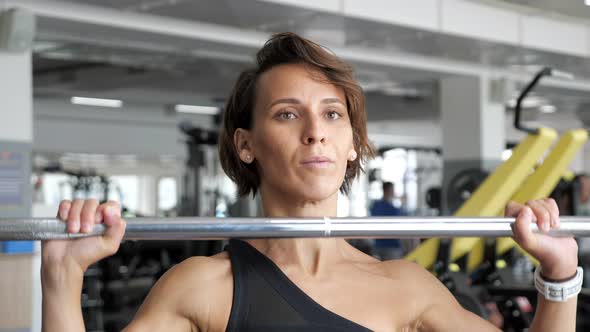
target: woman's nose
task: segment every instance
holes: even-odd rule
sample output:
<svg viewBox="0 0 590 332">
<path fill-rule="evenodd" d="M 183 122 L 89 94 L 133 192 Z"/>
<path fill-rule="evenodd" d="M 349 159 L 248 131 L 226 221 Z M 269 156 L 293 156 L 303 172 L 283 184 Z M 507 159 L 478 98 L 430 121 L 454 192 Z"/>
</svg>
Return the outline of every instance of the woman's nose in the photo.
<svg viewBox="0 0 590 332">
<path fill-rule="evenodd" d="M 319 143 L 323 143 L 325 142 L 325 138 L 323 137 L 319 138 L 319 139 L 315 137 L 309 136 L 311 137 L 307 137 L 307 139 L 306 143 L 308 144 L 312 144 L 316 142 L 317 141 L 321 142 Z"/>
<path fill-rule="evenodd" d="M 326 139 L 326 132 L 319 120 L 310 120 L 305 124 L 304 137 L 304 144 L 325 143 Z"/>
</svg>

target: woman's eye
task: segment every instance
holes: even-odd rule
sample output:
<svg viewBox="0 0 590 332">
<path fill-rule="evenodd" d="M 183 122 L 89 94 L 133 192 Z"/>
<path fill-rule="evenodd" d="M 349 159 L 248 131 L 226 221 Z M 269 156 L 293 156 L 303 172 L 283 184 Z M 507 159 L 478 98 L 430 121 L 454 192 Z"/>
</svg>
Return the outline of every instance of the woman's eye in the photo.
<svg viewBox="0 0 590 332">
<path fill-rule="evenodd" d="M 334 111 L 330 111 L 327 113 L 327 117 L 330 119 L 335 120 L 340 118 L 341 116 L 338 112 Z"/>
<path fill-rule="evenodd" d="M 295 114 L 292 112 L 284 111 L 286 112 L 281 112 L 278 116 L 280 119 L 285 120 L 291 120 L 296 118 Z"/>
</svg>

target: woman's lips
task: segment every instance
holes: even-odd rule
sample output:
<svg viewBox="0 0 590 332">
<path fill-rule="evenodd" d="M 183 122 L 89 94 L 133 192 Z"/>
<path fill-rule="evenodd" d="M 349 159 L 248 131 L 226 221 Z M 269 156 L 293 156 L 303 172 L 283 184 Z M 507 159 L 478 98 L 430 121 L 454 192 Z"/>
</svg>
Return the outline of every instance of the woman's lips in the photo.
<svg viewBox="0 0 590 332">
<path fill-rule="evenodd" d="M 313 157 L 304 160 L 300 163 L 305 167 L 314 168 L 326 168 L 330 166 L 333 162 L 331 159 L 324 157 Z"/>
</svg>

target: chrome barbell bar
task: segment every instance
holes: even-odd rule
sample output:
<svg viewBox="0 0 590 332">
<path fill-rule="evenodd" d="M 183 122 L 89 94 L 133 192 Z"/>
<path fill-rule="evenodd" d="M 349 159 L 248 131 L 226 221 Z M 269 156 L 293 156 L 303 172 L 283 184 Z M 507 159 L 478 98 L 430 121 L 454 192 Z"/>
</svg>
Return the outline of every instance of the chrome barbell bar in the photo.
<svg viewBox="0 0 590 332">
<path fill-rule="evenodd" d="M 421 238 L 440 237 L 444 238 L 457 237 L 498 237 L 511 236 L 514 218 L 475 218 L 441 217 L 374 217 L 340 218 L 226 218 L 200 217 L 181 217 L 179 218 L 134 218 L 128 219 L 124 238 L 128 240 L 207 240 L 237 238 L 310 238 L 329 237 L 352 238 Z M 42 240 L 73 239 L 82 237 L 103 235 L 106 226 L 100 224 L 95 225 L 92 233 L 67 234 L 65 222 L 52 218 L 4 219 L 0 218 L 0 240 Z M 585 217 L 560 217 L 561 225 L 559 229 L 550 230 L 549 235 L 563 237 L 590 237 L 590 219 Z M 531 224 L 532 232 L 539 232 L 536 225 Z"/>
</svg>

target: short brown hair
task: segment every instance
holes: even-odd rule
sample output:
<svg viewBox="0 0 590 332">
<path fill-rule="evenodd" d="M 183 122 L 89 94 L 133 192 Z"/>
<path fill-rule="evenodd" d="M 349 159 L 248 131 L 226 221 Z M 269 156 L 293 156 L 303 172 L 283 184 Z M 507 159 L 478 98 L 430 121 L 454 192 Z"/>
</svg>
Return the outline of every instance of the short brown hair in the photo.
<svg viewBox="0 0 590 332">
<path fill-rule="evenodd" d="M 343 89 L 346 97 L 347 108 L 353 132 L 353 144 L 359 158 L 348 162 L 344 181 L 340 188 L 341 192 L 348 195 L 352 181 L 363 169 L 361 164 L 374 156 L 374 150 L 368 141 L 366 125 L 365 99 L 361 88 L 354 78 L 352 68 L 333 54 L 317 44 L 293 33 L 280 33 L 272 36 L 258 52 L 256 56 L 256 67 L 243 71 L 239 76 L 225 107 L 219 141 L 219 150 L 221 165 L 228 176 L 237 184 L 239 196 L 245 196 L 251 192 L 255 195 L 261 182 L 255 163 L 251 164 L 243 163 L 240 159 L 233 138 L 235 130 L 239 128 L 252 129 L 253 116 L 256 93 L 257 80 L 263 73 L 278 65 L 302 63 L 326 76 L 328 82 Z"/>
</svg>

